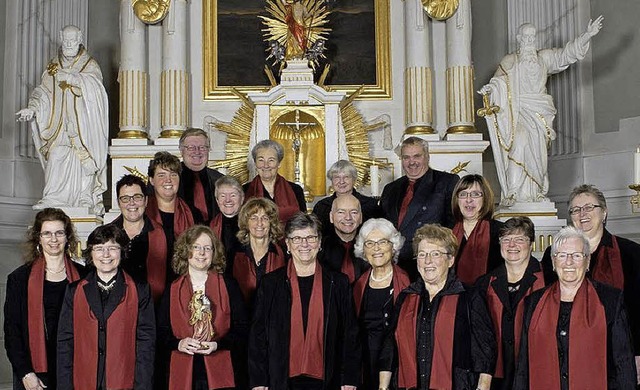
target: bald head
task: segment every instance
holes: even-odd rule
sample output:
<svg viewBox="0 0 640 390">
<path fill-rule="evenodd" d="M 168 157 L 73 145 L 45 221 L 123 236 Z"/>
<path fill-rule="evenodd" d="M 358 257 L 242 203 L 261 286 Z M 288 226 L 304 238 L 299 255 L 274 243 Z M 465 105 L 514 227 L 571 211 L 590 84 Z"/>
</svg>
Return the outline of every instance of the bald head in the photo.
<svg viewBox="0 0 640 390">
<path fill-rule="evenodd" d="M 330 221 L 334 226 L 336 234 L 344 241 L 350 241 L 354 239 L 358 229 L 362 222 L 361 206 L 359 200 L 354 196 L 349 194 L 338 197 L 333 201 L 330 216 Z"/>
</svg>

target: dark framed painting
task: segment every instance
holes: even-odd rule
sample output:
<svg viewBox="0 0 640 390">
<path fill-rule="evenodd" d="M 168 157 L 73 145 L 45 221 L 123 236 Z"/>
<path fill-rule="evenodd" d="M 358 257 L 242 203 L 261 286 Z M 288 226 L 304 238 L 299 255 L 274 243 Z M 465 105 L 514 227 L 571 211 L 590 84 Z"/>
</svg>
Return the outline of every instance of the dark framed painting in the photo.
<svg viewBox="0 0 640 390">
<path fill-rule="evenodd" d="M 279 66 L 268 58 L 268 45 L 263 36 L 263 21 L 257 16 L 268 16 L 265 0 L 203 0 L 203 91 L 205 100 L 230 100 L 238 98 L 231 92 L 232 88 L 245 92 L 265 90 L 271 86 L 265 70 L 266 65 L 278 79 Z M 358 99 L 391 99 L 390 38 L 390 0 L 326 0 L 326 6 L 331 12 L 327 27 L 331 29 L 326 44 L 325 58 L 320 61 L 315 71 L 316 82 L 326 64 L 330 65 L 324 84 L 331 89 L 350 93 L 365 85 Z"/>
</svg>

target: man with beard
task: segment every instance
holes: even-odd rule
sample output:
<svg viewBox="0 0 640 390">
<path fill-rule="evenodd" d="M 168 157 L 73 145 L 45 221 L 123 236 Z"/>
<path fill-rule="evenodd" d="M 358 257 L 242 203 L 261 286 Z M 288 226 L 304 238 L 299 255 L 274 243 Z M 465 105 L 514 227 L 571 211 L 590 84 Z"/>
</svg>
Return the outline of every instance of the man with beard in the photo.
<svg viewBox="0 0 640 390">
<path fill-rule="evenodd" d="M 406 271 L 412 280 L 416 279 L 418 275 L 415 261 L 413 257 L 412 242 L 415 231 L 423 225 L 436 223 L 451 228 L 455 223 L 452 211 L 451 201 L 454 188 L 460 178 L 456 175 L 429 168 L 429 153 L 427 141 L 413 136 L 405 139 L 400 145 L 400 156 L 405 176 L 398 179 L 386 185 L 380 199 L 380 204 L 386 219 L 393 223 L 406 239 L 399 255 L 398 265 Z"/>
<path fill-rule="evenodd" d="M 588 51 L 591 38 L 599 32 L 602 26 L 603 17 L 599 16 L 595 21 L 590 21 L 585 32 L 562 48 L 555 48 L 538 50 L 536 43 L 536 28 L 528 22 L 519 27 L 517 35 L 518 51 L 504 57 L 491 81 L 478 92 L 483 95 L 489 95 L 491 104 L 500 108 L 495 117 L 487 118 L 501 190 L 501 205 L 510 206 L 517 202 L 545 202 L 549 184 L 547 168 L 547 150 L 550 143 L 557 136 L 552 126 L 556 111 L 552 98 L 547 92 L 546 85 L 548 75 L 558 73 L 568 68 L 571 64 L 583 59 Z"/>
<path fill-rule="evenodd" d="M 360 201 L 354 196 L 349 194 L 338 197 L 333 201 L 329 219 L 332 225 L 331 232 L 326 235 L 323 241 L 321 257 L 320 260 L 322 265 L 336 272 L 343 272 L 348 278 L 351 285 L 370 267 L 368 263 L 354 255 L 354 245 L 358 230 L 362 223 L 362 215 Z"/>
</svg>

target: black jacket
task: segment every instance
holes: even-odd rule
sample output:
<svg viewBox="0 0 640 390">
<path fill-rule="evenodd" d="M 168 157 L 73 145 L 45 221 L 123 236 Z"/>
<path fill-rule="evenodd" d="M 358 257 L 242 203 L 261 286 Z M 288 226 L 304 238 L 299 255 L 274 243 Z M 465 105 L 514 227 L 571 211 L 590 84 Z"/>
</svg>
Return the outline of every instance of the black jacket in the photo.
<svg viewBox="0 0 640 390">
<path fill-rule="evenodd" d="M 453 190 L 459 179 L 457 175 L 432 169 L 430 169 L 415 183 L 414 194 L 404 218 L 402 225 L 398 226 L 398 219 L 401 205 L 409 184 L 409 179 L 404 176 L 386 185 L 380 199 L 380 204 L 385 218 L 392 222 L 406 239 L 403 247 L 400 252 L 398 264 L 409 274 L 411 280 L 415 280 L 418 276 L 412 249 L 412 241 L 417 229 L 426 224 L 437 223 L 446 227 L 452 228 L 455 222 L 453 216 L 451 205 Z"/>
<path fill-rule="evenodd" d="M 492 374 L 494 370 L 496 349 L 496 343 L 493 333 L 490 317 L 484 301 L 465 289 L 452 270 L 450 270 L 445 286 L 432 300 L 430 315 L 431 320 L 430 343 L 433 348 L 436 335 L 434 334 L 436 318 L 442 297 L 449 295 L 459 295 L 456 311 L 456 316 L 453 345 L 453 360 L 452 383 L 453 389 L 475 389 L 480 373 Z M 400 311 L 408 295 L 417 294 L 422 297 L 417 319 L 419 324 L 424 308 L 424 303 L 429 301 L 428 293 L 421 278 L 401 292 L 394 308 L 393 322 L 384 341 L 382 350 L 380 354 L 379 366 L 381 371 L 393 371 L 397 370 L 398 361 L 395 334 Z M 418 371 L 421 367 L 423 372 L 431 372 L 432 355 L 424 362 L 418 362 Z"/>
<path fill-rule="evenodd" d="M 624 280 L 624 299 L 628 315 L 629 323 L 632 335 L 633 347 L 635 356 L 640 356 L 640 244 L 618 236 L 615 236 L 620 250 Z M 553 270 L 551 258 L 550 247 L 548 247 L 542 259 L 542 264 L 545 280 L 549 283 L 557 280 L 557 275 Z M 603 235 L 597 248 L 591 255 L 590 270 L 594 269 L 597 261 L 598 253 L 605 247 L 612 247 L 612 239 L 613 235 L 605 228 Z M 588 271 L 586 276 L 591 277 L 591 271 Z"/>
<path fill-rule="evenodd" d="M 345 253 L 345 249 L 343 245 L 343 241 L 333 232 L 323 238 L 322 250 L 319 255 L 319 260 L 322 265 L 335 272 L 341 272 L 342 263 Z M 350 250 L 350 257 L 353 264 L 355 277 L 354 283 L 364 272 L 366 272 L 370 267 L 369 263 L 360 258 L 355 257 L 352 246 Z"/>
<path fill-rule="evenodd" d="M 156 332 L 153 303 L 148 284 L 135 282 L 138 296 L 138 310 L 136 336 L 136 348 L 135 355 L 136 362 L 134 382 L 134 389 L 152 389 Z M 82 370 L 82 367 L 74 367 L 74 325 L 73 320 L 74 300 L 79 282 L 74 282 L 68 286 L 63 304 L 58 331 L 58 390 L 74 389 L 73 378 L 74 369 Z M 97 283 L 97 275 L 95 271 L 90 272 L 85 279 L 89 282 L 83 288 L 91 311 L 99 321 L 98 329 L 86 329 L 87 333 L 93 331 L 98 333 L 98 349 L 104 350 L 106 346 L 106 323 L 109 317 L 122 302 L 127 287 L 125 283 L 123 270 L 119 270 L 115 284 L 103 309 Z M 105 363 L 106 359 L 106 352 L 98 356 L 97 386 L 104 389 L 106 377 Z"/>
<path fill-rule="evenodd" d="M 208 225 L 210 220 L 220 212 L 215 198 L 215 181 L 225 175 L 217 171 L 217 170 L 206 167 L 204 169 L 198 172 L 200 180 L 203 186 L 205 198 L 207 205 L 208 216 L 207 220 L 202 222 L 206 225 Z M 194 201 L 194 192 L 195 180 L 194 175 L 197 173 L 186 167 L 183 161 L 182 164 L 182 169 L 178 191 L 178 196 L 184 200 L 189 206 L 192 211 L 197 210 Z M 200 212 L 194 214 L 194 219 L 197 215 L 201 216 Z"/>
<path fill-rule="evenodd" d="M 636 390 L 636 370 L 626 313 L 623 300 L 623 295 L 621 291 L 610 286 L 593 280 L 593 286 L 604 308 L 607 325 L 607 381 L 609 390 Z M 522 335 L 514 385 L 513 390 L 529 390 L 528 339 L 527 334 L 534 310 L 545 292 L 549 287 L 544 288 L 525 298 L 525 309 Z M 557 337 L 554 333 L 548 337 Z"/>
<path fill-rule="evenodd" d="M 378 218 L 382 217 L 382 210 L 378 204 L 377 199 L 362 194 L 353 189 L 351 194 L 358 199 L 361 206 L 362 220 L 363 224 L 367 220 L 373 218 Z M 323 234 L 328 234 L 333 230 L 333 226 L 330 222 L 329 216 L 331 211 L 333 201 L 337 198 L 335 193 L 330 196 L 320 199 L 315 205 L 312 212 L 317 216 L 322 223 L 323 227 Z"/>
<path fill-rule="evenodd" d="M 264 276 L 257 293 L 256 303 L 249 340 L 249 368 L 250 388 L 258 386 L 267 386 L 272 390 L 287 390 L 288 384 L 291 302 L 291 287 L 287 275 L 287 268 L 283 267 Z M 358 385 L 360 378 L 361 351 L 359 341 L 352 294 L 346 276 L 322 268 L 324 316 L 324 389 L 337 390 L 342 385 Z"/>
</svg>

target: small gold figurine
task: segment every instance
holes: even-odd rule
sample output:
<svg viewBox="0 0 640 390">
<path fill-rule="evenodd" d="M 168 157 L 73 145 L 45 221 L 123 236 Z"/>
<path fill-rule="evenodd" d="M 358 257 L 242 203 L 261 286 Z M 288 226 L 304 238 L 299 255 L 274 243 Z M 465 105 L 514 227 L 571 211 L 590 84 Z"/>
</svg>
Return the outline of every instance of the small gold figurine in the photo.
<svg viewBox="0 0 640 390">
<path fill-rule="evenodd" d="M 194 292 L 188 307 L 191 314 L 189 324 L 193 326 L 194 329 L 193 338 L 201 342 L 208 342 L 213 340 L 215 333 L 213 325 L 213 314 L 211 310 L 211 302 L 201 289 Z M 201 344 L 200 349 L 207 349 L 207 347 Z"/>
</svg>

